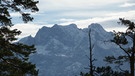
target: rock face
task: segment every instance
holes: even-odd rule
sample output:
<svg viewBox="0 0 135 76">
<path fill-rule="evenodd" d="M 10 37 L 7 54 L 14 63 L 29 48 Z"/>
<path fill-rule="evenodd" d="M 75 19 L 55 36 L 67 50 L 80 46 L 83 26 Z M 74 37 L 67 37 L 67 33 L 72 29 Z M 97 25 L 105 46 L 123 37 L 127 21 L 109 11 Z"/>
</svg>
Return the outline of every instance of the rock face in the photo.
<svg viewBox="0 0 135 76">
<path fill-rule="evenodd" d="M 36 64 L 38 69 L 39 69 L 39 76 L 72 76 L 79 75 L 81 71 L 85 72 L 90 70 L 84 69 L 85 68 L 89 66 L 89 61 L 87 56 L 89 56 L 89 46 L 88 31 L 90 28 L 91 32 L 92 45 L 94 45 L 93 52 L 93 57 L 98 60 L 94 62 L 94 65 L 99 66 L 103 66 L 107 64 L 103 61 L 103 60 L 105 56 L 113 55 L 117 55 L 122 54 L 122 51 L 113 43 L 107 41 L 110 40 L 113 38 L 113 34 L 110 32 L 106 32 L 102 27 L 100 24 L 92 24 L 88 26 L 90 27 L 83 29 L 79 29 L 75 24 L 71 24 L 67 26 L 61 26 L 56 24 L 52 27 L 45 27 L 45 26 L 40 29 L 39 30 L 36 35 L 35 37 L 28 36 L 20 40 L 20 42 L 31 45 L 32 44 L 34 44 L 36 48 L 37 53 L 31 56 L 31 61 Z"/>
</svg>

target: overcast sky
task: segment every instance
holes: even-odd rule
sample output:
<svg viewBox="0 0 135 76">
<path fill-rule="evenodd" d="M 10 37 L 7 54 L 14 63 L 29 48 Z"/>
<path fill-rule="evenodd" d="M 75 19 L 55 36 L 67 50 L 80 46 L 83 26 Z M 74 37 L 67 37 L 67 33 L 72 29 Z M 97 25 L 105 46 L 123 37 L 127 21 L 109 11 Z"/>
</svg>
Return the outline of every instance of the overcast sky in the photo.
<svg viewBox="0 0 135 76">
<path fill-rule="evenodd" d="M 31 15 L 35 18 L 33 22 L 27 24 L 23 24 L 21 21 L 13 20 L 14 21 L 16 25 L 14 27 L 19 29 L 23 32 L 21 36 L 22 37 L 30 35 L 34 36 L 38 29 L 42 27 L 43 26 L 49 26 L 49 27 L 53 25 L 54 24 L 69 25 L 67 24 L 73 23 L 77 24 L 79 28 L 84 28 L 91 24 L 92 23 L 98 23 L 102 24 L 105 29 L 111 29 L 116 28 L 117 22 L 119 18 L 124 18 L 129 19 L 134 21 L 135 19 L 135 0 L 39 0 L 39 2 L 38 6 L 40 11 L 36 13 L 34 13 Z M 17 13 L 12 13 L 12 16 L 17 17 L 19 17 L 19 14 Z"/>
</svg>

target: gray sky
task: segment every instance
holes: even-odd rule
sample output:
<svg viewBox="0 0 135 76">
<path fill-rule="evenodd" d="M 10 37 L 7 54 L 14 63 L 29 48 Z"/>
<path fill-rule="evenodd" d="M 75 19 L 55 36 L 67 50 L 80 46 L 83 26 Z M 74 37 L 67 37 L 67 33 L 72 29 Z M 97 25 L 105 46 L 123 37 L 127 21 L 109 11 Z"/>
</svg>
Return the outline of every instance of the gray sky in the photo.
<svg viewBox="0 0 135 76">
<path fill-rule="evenodd" d="M 37 30 L 43 26 L 47 26 L 50 27 L 54 24 L 69 25 L 67 24 L 73 23 L 77 24 L 79 28 L 84 28 L 91 24 L 92 23 L 98 23 L 102 24 L 104 28 L 108 30 L 112 30 L 112 29 L 116 28 L 117 23 L 119 18 L 123 18 L 133 20 L 134 22 L 135 18 L 135 0 L 39 0 L 39 2 L 38 6 L 40 11 L 36 13 L 32 13 L 32 15 L 35 19 L 34 21 L 27 24 L 24 24 L 20 21 L 15 20 L 17 19 L 12 20 L 16 23 L 18 23 L 13 27 L 19 29 L 23 32 L 21 36 L 19 37 L 22 37 L 27 36 L 31 34 L 33 36 L 36 34 Z M 17 13 L 12 13 L 12 16 L 17 17 L 19 17 L 19 14 Z"/>
</svg>

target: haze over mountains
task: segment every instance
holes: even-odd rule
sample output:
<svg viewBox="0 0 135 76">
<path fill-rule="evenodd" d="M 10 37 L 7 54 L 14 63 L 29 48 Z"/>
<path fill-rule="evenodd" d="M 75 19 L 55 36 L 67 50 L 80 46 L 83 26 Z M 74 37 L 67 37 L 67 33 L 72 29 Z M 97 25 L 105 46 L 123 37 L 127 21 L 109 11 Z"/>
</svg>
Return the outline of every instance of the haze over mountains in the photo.
<svg viewBox="0 0 135 76">
<path fill-rule="evenodd" d="M 90 24 L 88 28 L 82 29 L 77 28 L 77 25 L 75 24 L 71 24 L 67 26 L 63 26 L 55 24 L 53 27 L 47 27 L 45 26 L 40 29 L 39 30 L 36 34 L 35 37 L 29 36 L 24 38 L 19 41 L 20 42 L 30 45 L 34 44 L 36 48 L 37 53 L 31 55 L 31 61 L 36 64 L 38 69 L 39 69 L 39 76 L 72 76 L 79 75 L 81 71 L 86 72 L 90 70 L 85 69 L 83 69 L 89 66 L 89 60 L 87 56 L 89 56 L 89 47 L 88 30 L 91 29 L 91 33 L 92 45 L 94 45 L 93 52 L 93 57 L 98 60 L 94 62 L 94 65 L 97 66 L 105 66 L 106 64 L 107 63 L 103 61 L 104 57 L 107 56 L 113 55 L 117 56 L 121 54 L 124 54 L 119 48 L 117 45 L 109 41 L 113 38 L 113 33 L 111 32 L 106 32 L 102 27 L 100 24 L 94 23 L 96 24 Z"/>
</svg>

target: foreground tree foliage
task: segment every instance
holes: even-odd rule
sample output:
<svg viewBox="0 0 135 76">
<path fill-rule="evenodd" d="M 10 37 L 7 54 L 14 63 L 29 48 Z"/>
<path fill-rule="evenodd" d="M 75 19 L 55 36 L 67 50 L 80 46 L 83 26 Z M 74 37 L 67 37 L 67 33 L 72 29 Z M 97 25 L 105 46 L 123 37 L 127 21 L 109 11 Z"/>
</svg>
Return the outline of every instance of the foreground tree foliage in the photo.
<svg viewBox="0 0 135 76">
<path fill-rule="evenodd" d="M 128 71 L 115 71 L 109 66 L 105 66 L 107 67 L 98 67 L 96 68 L 94 74 L 93 72 L 93 76 L 126 76 L 130 76 Z M 81 76 L 92 76 L 90 73 L 85 73 L 81 72 L 80 75 Z"/>
<path fill-rule="evenodd" d="M 132 22 L 129 20 L 127 20 L 120 18 L 120 22 L 117 23 L 124 25 L 125 25 L 129 28 L 125 31 L 127 32 L 114 32 L 114 36 L 113 40 L 110 40 L 113 42 L 117 44 L 125 53 L 125 55 L 120 56 L 116 57 L 112 56 L 105 57 L 105 61 L 110 62 L 108 63 L 113 63 L 118 64 L 117 69 L 118 67 L 119 71 L 116 71 L 109 66 L 101 67 L 95 67 L 95 70 L 94 68 L 91 74 L 91 72 L 87 73 L 80 72 L 80 76 L 134 76 L 134 63 L 135 59 L 133 58 L 135 58 L 134 53 L 135 55 L 135 26 L 134 22 Z M 130 72 L 127 70 L 123 70 L 119 67 L 125 63 L 125 62 L 129 62 L 130 66 Z M 123 47 L 126 45 L 127 45 L 128 43 L 128 47 Z M 90 35 L 89 33 L 89 38 L 91 39 Z M 129 45 L 132 45 L 131 48 Z M 91 56 L 92 56 L 91 52 L 90 55 Z M 91 59 L 90 62 L 92 63 Z M 92 42 L 90 41 L 89 41 L 90 43 Z M 90 47 L 91 49 L 93 48 L 91 47 Z M 92 51 L 93 50 L 89 51 L 92 52 Z"/>
<path fill-rule="evenodd" d="M 10 15 L 11 12 L 19 12 L 22 16 L 22 20 L 26 23 L 33 20 L 33 16 L 32 18 L 29 13 L 25 13 L 22 11 L 29 12 L 27 11 L 31 10 L 31 12 L 35 12 L 39 10 L 38 9 L 36 5 L 38 2 L 39 1 L 29 0 L 0 0 L 0 76 L 36 76 L 38 75 L 38 71 L 36 70 L 36 66 L 30 62 L 29 61 L 29 55 L 33 53 L 35 53 L 35 49 L 33 45 L 31 46 L 26 45 L 21 43 L 13 43 L 13 41 L 17 40 L 16 36 L 21 34 L 21 31 L 20 31 L 16 29 L 11 30 L 11 28 L 13 25 L 12 21 L 11 20 L 12 17 Z"/>
<path fill-rule="evenodd" d="M 118 19 L 121 21 L 119 23 L 128 27 L 126 31 L 127 32 L 114 32 L 114 36 L 115 35 L 113 40 L 111 41 L 117 44 L 125 53 L 125 55 L 119 56 L 118 57 L 110 56 L 106 57 L 105 61 L 109 62 L 110 63 L 114 63 L 119 65 L 117 66 L 123 65 L 123 63 L 128 62 L 129 62 L 130 66 L 130 76 L 134 76 L 134 71 L 135 67 L 134 69 L 135 55 L 135 23 L 129 20 L 127 20 L 122 18 Z M 128 47 L 124 47 L 124 45 L 128 45 Z"/>
</svg>

